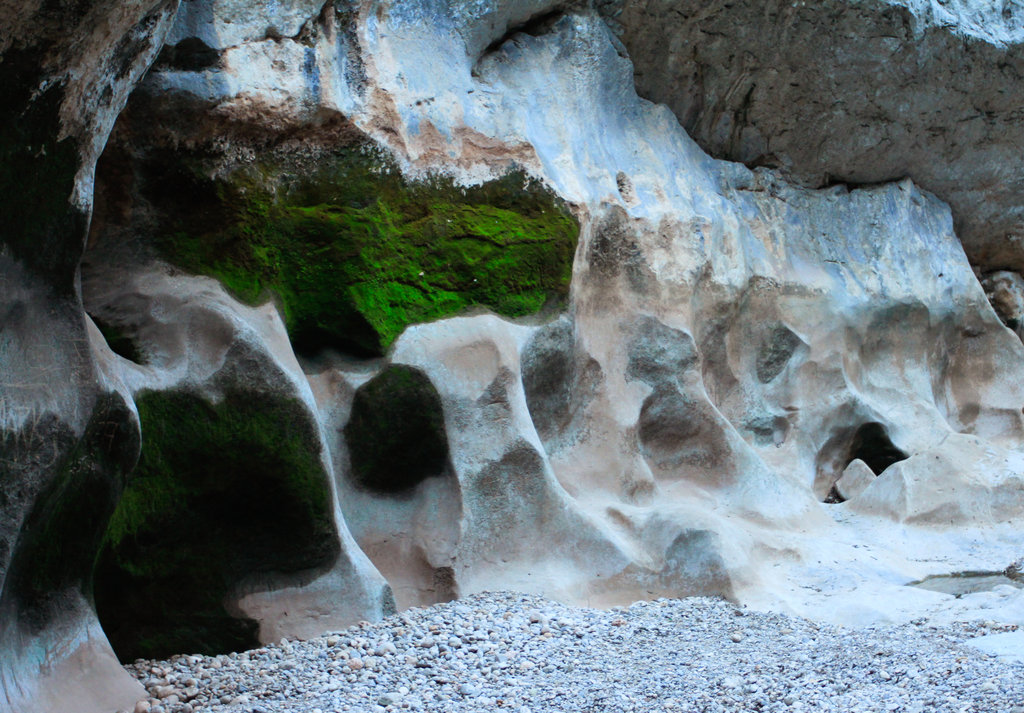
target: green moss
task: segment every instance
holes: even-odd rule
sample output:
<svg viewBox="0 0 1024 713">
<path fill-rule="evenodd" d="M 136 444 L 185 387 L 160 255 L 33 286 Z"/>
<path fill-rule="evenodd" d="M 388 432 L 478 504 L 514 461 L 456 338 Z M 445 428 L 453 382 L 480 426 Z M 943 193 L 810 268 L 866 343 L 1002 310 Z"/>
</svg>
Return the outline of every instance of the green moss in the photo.
<svg viewBox="0 0 1024 713">
<path fill-rule="evenodd" d="M 408 366 L 392 365 L 360 387 L 355 394 L 350 420 L 343 431 L 351 458 L 353 478 L 362 488 L 391 493 L 407 490 L 425 479 L 445 472 L 449 453 L 441 402 L 436 390 L 425 374 Z"/>
<path fill-rule="evenodd" d="M 4 594 L 14 594 L 20 602 L 21 622 L 32 629 L 40 628 L 59 615 L 67 605 L 65 598 L 72 589 L 89 594 L 93 564 L 104 534 L 104 528 L 114 509 L 123 486 L 125 475 L 130 469 L 138 452 L 138 434 L 127 406 L 118 394 L 100 396 L 93 407 L 93 414 L 81 438 L 75 439 L 67 427 L 52 423 L 41 428 L 51 452 L 65 454 L 48 480 L 48 485 L 38 498 L 21 531 L 18 548 L 13 557 Z M 15 462 L 12 476 L 38 469 L 37 477 L 45 477 L 48 458 L 24 464 L 20 470 Z M 0 454 L 11 447 L 0 437 Z M 33 446 L 30 440 L 21 444 L 23 451 Z"/>
<path fill-rule="evenodd" d="M 110 521 L 96 571 L 96 603 L 105 632 L 122 660 L 187 652 L 220 653 L 255 645 L 256 623 L 233 616 L 224 609 L 223 599 L 242 578 L 262 573 L 298 571 L 328 565 L 338 553 L 318 436 L 296 402 L 246 393 L 229 393 L 221 403 L 212 404 L 188 392 L 150 393 L 137 400 L 144 441 L 139 464 Z"/>
<path fill-rule="evenodd" d="M 329 345 L 369 356 L 383 353 L 407 325 L 451 315 L 477 305 L 511 317 L 528 315 L 566 297 L 579 226 L 569 212 L 540 186 L 518 173 L 482 186 L 463 189 L 441 178 L 410 184 L 381 157 L 354 149 L 339 154 L 314 169 L 292 169 L 278 163 L 242 168 L 206 187 L 205 210 L 186 213 L 161 243 L 165 257 L 187 270 L 216 277 L 241 299 L 252 303 L 275 293 L 296 347 L 307 350 Z M 193 164 L 185 194 L 203 193 L 201 171 Z"/>
</svg>

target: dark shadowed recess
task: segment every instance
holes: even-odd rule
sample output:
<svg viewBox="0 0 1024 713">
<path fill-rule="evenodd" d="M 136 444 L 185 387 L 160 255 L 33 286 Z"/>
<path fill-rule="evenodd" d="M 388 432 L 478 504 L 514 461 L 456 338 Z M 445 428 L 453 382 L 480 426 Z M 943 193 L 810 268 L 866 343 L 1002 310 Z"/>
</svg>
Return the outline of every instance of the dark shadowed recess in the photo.
<svg viewBox="0 0 1024 713">
<path fill-rule="evenodd" d="M 870 422 L 862 425 L 855 430 L 850 438 L 846 457 L 839 462 L 840 468 L 833 480 L 837 480 L 848 465 L 858 459 L 864 462 L 877 477 L 893 464 L 908 458 L 907 454 L 892 443 L 884 426 L 876 422 Z M 825 499 L 826 503 L 840 503 L 845 501 L 834 484 Z"/>
<path fill-rule="evenodd" d="M 101 333 L 109 348 L 116 354 L 124 358 L 139 364 L 147 363 L 147 359 L 139 344 L 130 331 L 125 329 L 120 326 L 91 314 L 90 317 Z"/>
<path fill-rule="evenodd" d="M 257 623 L 225 609 L 225 601 L 243 578 L 258 577 L 262 579 L 326 568 L 336 559 L 340 548 L 332 519 L 327 477 L 320 458 L 320 442 L 315 428 L 298 403 L 278 396 L 230 391 L 218 404 L 188 392 L 145 393 L 137 402 L 144 437 L 140 461 L 109 523 L 94 573 L 95 601 L 102 626 L 120 659 L 161 658 L 180 653 L 221 654 L 257 646 Z"/>
<path fill-rule="evenodd" d="M 885 429 L 880 423 L 873 422 L 862 425 L 855 433 L 850 448 L 850 453 L 846 465 L 857 459 L 864 461 L 877 476 L 894 463 L 907 459 L 907 454 L 895 446 L 890 439 Z"/>
<path fill-rule="evenodd" d="M 210 47 L 197 37 L 191 37 L 182 40 L 175 45 L 164 46 L 154 64 L 155 69 L 167 69 L 196 72 L 218 67 L 220 63 L 221 53 L 217 50 Z"/>
<path fill-rule="evenodd" d="M 567 208 L 540 184 L 517 172 L 479 186 L 461 187 L 442 177 L 416 182 L 407 181 L 388 158 L 365 143 L 319 158 L 314 166 L 264 153 L 259 162 L 220 172 L 212 179 L 204 159 L 156 151 L 143 168 L 143 192 L 166 217 L 155 240 L 164 259 L 190 272 L 216 277 L 238 298 L 253 305 L 275 295 L 295 350 L 308 355 L 329 347 L 362 357 L 382 356 L 406 326 L 453 315 L 471 308 L 485 307 L 510 318 L 534 314 L 548 306 L 561 306 L 567 296 L 579 226 Z"/>
<path fill-rule="evenodd" d="M 442 405 L 436 389 L 423 372 L 409 366 L 392 365 L 358 389 L 355 395 L 350 419 L 343 432 L 350 453 L 353 479 L 360 487 L 372 491 L 394 494 L 406 491 L 430 477 L 444 474 L 448 469 L 449 452 Z"/>
<path fill-rule="evenodd" d="M 104 528 L 114 509 L 121 491 L 124 477 L 133 467 L 139 448 L 138 432 L 127 406 L 120 395 L 108 394 L 97 399 L 92 416 L 81 439 L 74 446 L 74 435 L 70 428 L 55 420 L 34 424 L 24 434 L 0 434 L 0 462 L 4 468 L 0 499 L 7 501 L 18 497 L 17 486 L 31 481 L 31 471 L 40 470 L 40 460 L 18 458 L 17 453 L 28 451 L 36 441 L 48 441 L 53 453 L 67 453 L 55 467 L 56 475 L 37 499 L 21 531 L 3 592 L 3 616 L 8 616 L 15 609 L 19 610 L 17 624 L 25 631 L 36 633 L 68 608 L 69 598 L 89 593 L 94 559 L 104 535 Z"/>
<path fill-rule="evenodd" d="M 7 50 L 0 61 L 0 211 L 4 215 L 0 225 L 0 243 L 29 270 L 43 277 L 57 294 L 72 295 L 74 270 L 81 253 L 78 239 L 85 231 L 88 218 L 84 211 L 71 205 L 70 200 L 79 163 L 79 146 L 73 138 L 63 138 L 59 117 L 64 94 L 60 85 L 46 86 L 38 66 L 38 55 L 31 50 Z"/>
<path fill-rule="evenodd" d="M 547 10 L 533 16 L 524 22 L 511 27 L 500 37 L 489 44 L 481 54 L 480 59 L 499 51 L 504 44 L 512 39 L 518 34 L 523 34 L 538 37 L 551 32 L 554 27 L 566 14 L 566 8 L 557 6 L 555 9 Z"/>
</svg>

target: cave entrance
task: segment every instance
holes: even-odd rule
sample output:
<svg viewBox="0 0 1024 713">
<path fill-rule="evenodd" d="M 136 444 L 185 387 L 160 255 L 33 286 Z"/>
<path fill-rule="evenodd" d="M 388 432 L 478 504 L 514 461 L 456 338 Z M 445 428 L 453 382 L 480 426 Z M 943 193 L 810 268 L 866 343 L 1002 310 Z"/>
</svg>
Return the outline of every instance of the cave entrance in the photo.
<svg viewBox="0 0 1024 713">
<path fill-rule="evenodd" d="M 894 463 L 907 459 L 908 455 L 891 441 L 885 426 L 877 422 L 867 422 L 855 428 L 844 428 L 828 442 L 819 456 L 818 474 L 815 484 L 815 491 L 824 502 L 831 504 L 841 503 L 861 492 L 872 479 L 880 475 Z M 863 462 L 852 473 L 847 470 L 856 461 Z"/>
<path fill-rule="evenodd" d="M 862 460 L 872 471 L 877 476 L 894 463 L 907 459 L 907 454 L 893 444 L 882 424 L 875 422 L 865 424 L 858 428 L 853 437 L 844 468 L 857 459 Z"/>
</svg>

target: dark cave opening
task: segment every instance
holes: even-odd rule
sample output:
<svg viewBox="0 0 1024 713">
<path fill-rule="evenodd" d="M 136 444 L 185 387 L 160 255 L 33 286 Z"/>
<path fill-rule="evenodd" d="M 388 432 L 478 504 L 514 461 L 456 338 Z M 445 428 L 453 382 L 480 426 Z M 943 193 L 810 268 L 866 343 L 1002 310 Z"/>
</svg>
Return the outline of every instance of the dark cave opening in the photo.
<svg viewBox="0 0 1024 713">
<path fill-rule="evenodd" d="M 557 22 L 567 15 L 563 7 L 556 7 L 533 16 L 521 23 L 508 28 L 503 35 L 490 43 L 482 52 L 480 59 L 496 52 L 507 42 L 511 40 L 516 34 L 524 34 L 536 37 L 549 33 Z"/>
<path fill-rule="evenodd" d="M 197 37 L 188 37 L 173 45 L 165 45 L 156 60 L 154 65 L 159 69 L 168 69 L 195 72 L 216 68 L 221 65 L 221 52 L 211 47 Z"/>
<path fill-rule="evenodd" d="M 893 464 L 908 458 L 907 454 L 893 443 L 885 426 L 881 423 L 872 421 L 860 425 L 839 428 L 823 447 L 818 456 L 817 474 L 814 489 L 818 497 L 825 503 L 834 504 L 845 502 L 848 498 L 850 486 L 858 491 L 857 480 L 863 476 L 854 476 L 852 481 L 843 479 L 847 469 L 854 461 L 861 460 L 876 478 Z M 840 487 L 840 480 L 845 484 Z"/>
<path fill-rule="evenodd" d="M 860 426 L 854 434 L 844 468 L 853 461 L 859 459 L 866 463 L 875 475 L 879 475 L 890 466 L 897 462 L 908 459 L 908 455 L 892 443 L 884 426 L 876 421 Z"/>
<path fill-rule="evenodd" d="M 90 312 L 89 316 L 101 333 L 111 351 L 125 359 L 140 364 L 146 364 L 148 360 L 145 353 L 140 346 L 132 331 L 98 317 Z"/>
</svg>

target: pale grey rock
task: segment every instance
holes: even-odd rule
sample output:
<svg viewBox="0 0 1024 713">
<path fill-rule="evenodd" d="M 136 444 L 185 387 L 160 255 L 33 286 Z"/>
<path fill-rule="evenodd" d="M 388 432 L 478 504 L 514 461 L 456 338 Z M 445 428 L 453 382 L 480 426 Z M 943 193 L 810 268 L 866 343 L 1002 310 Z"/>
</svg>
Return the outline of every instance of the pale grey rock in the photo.
<svg viewBox="0 0 1024 713">
<path fill-rule="evenodd" d="M 1024 455 L 1018 450 L 1011 451 L 973 436 L 962 434 L 950 434 L 936 447 L 895 464 L 880 475 L 848 505 L 857 511 L 884 515 L 903 522 L 950 526 L 1002 521 L 1013 517 L 1024 505 Z"/>
<path fill-rule="evenodd" d="M 361 91 L 362 65 L 356 49 L 353 23 L 359 8 L 353 3 L 300 0 L 256 4 L 234 0 L 190 0 L 179 14 L 168 39 L 169 46 L 142 86 L 141 93 L 203 106 L 222 128 L 210 132 L 224 143 L 231 143 L 230 129 L 225 124 L 250 122 L 271 134 L 293 128 L 297 123 L 322 121 L 325 114 L 334 112 L 351 113 Z"/>
<path fill-rule="evenodd" d="M 274 2 L 255 4 L 238 0 L 186 0 L 178 14 L 174 25 L 166 40 L 167 45 L 174 46 L 186 40 L 197 39 L 212 49 L 220 50 L 252 42 L 296 37 L 309 20 L 316 18 L 325 5 L 321 0 L 278 0 Z"/>
<path fill-rule="evenodd" d="M 774 166 L 805 185 L 868 184 L 908 177 L 951 204 L 958 233 L 972 262 L 986 270 L 1024 267 L 1024 174 L 1019 155 L 1022 132 L 1024 9 L 1018 2 L 907 0 L 706 3 L 695 0 L 619 0 L 597 4 L 616 28 L 635 66 L 638 92 L 645 98 L 667 104 L 698 143 L 712 155 L 755 165 Z"/>
<path fill-rule="evenodd" d="M 858 458 L 851 461 L 843 471 L 841 477 L 835 482 L 835 487 L 839 495 L 846 500 L 853 499 L 862 493 L 875 479 L 876 475 L 865 462 Z"/>
<path fill-rule="evenodd" d="M 573 506 L 588 514 L 613 543 L 628 542 L 633 561 L 591 583 L 588 601 L 621 601 L 644 591 L 729 591 L 768 572 L 745 552 L 772 537 L 752 523 L 825 532 L 834 514 L 819 505 L 851 459 L 866 458 L 887 467 L 909 454 L 927 454 L 949 435 L 964 431 L 1014 450 L 1021 442 L 1021 348 L 1000 324 L 961 248 L 947 206 L 909 181 L 852 190 L 839 186 L 816 191 L 794 186 L 776 172 L 711 161 L 663 110 L 637 99 L 632 91 L 632 68 L 606 30 L 590 16 L 569 14 L 534 34 L 516 34 L 472 63 L 463 60 L 450 35 L 423 27 L 371 25 L 363 37 L 376 62 L 367 65 L 367 80 L 382 92 L 365 110 L 387 142 L 417 170 L 430 166 L 473 180 L 515 155 L 568 199 L 585 205 L 570 317 L 520 338 L 526 402 L 541 448 L 530 446 L 551 469 Z M 461 328 L 445 337 L 448 351 L 417 352 L 416 363 L 445 395 L 448 382 L 487 383 L 496 377 L 492 350 L 470 343 Z M 487 395 L 487 426 L 444 397 L 455 463 L 487 444 L 515 444 L 515 431 L 496 429 L 517 407 L 497 389 Z M 408 330 L 392 358 L 409 361 L 406 351 L 426 333 L 444 334 L 442 324 Z M 444 82 L 418 69 L 429 55 L 445 58 Z M 705 503 L 743 515 L 743 525 L 720 522 Z M 472 565 L 454 567 L 461 592 L 472 591 Z M 476 484 L 459 475 L 464 519 Z M 816 546 L 783 536 L 775 546 L 811 553 Z M 383 132 L 383 96 L 398 109 Z M 469 135 L 490 137 L 486 153 L 464 141 Z M 501 505 L 492 498 L 487 519 L 502 520 Z M 986 521 L 981 509 L 952 520 Z M 671 555 L 676 542 L 687 544 L 679 561 Z M 445 102 L 416 102 L 424 96 L 444 96 Z M 534 469 L 516 456 L 517 472 Z M 992 486 L 996 474 L 980 476 Z"/>
</svg>

